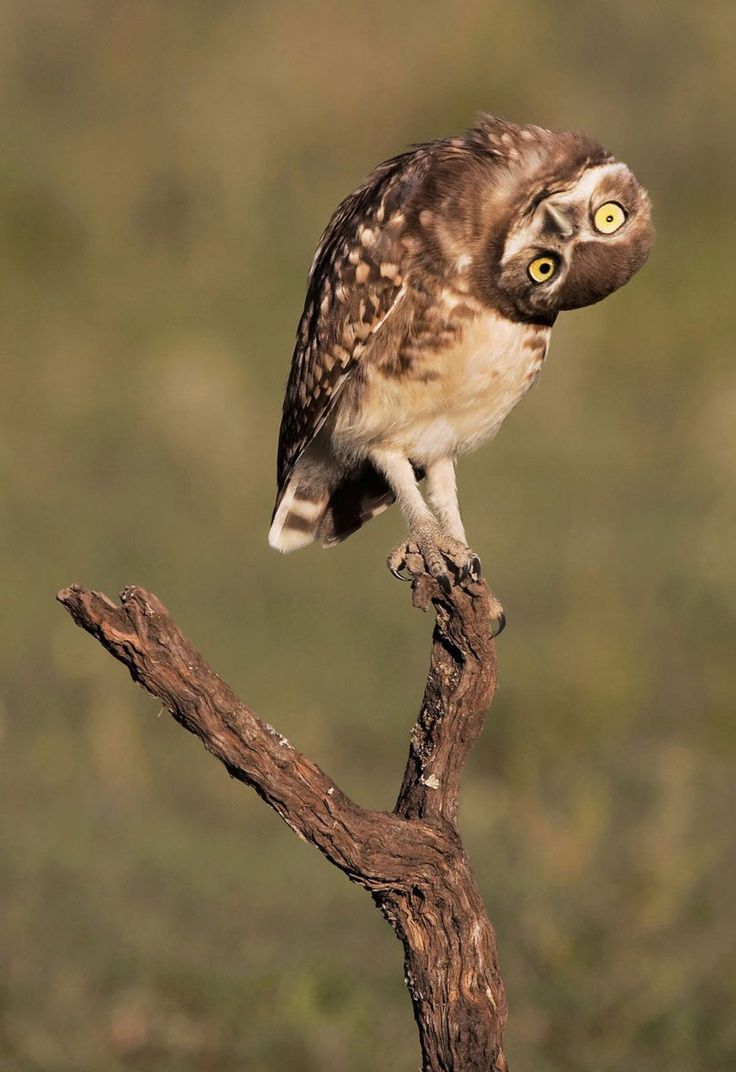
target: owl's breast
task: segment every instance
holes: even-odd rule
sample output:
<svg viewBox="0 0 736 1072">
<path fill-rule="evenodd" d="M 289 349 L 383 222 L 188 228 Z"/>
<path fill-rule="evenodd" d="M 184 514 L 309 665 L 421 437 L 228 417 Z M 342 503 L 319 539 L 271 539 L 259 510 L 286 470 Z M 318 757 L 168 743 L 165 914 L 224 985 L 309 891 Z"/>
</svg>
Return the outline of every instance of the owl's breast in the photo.
<svg viewBox="0 0 736 1072">
<path fill-rule="evenodd" d="M 536 381 L 547 353 L 550 327 L 514 322 L 493 313 L 483 313 L 470 325 L 449 356 L 449 367 L 446 377 L 447 418 L 456 434 L 457 440 L 454 453 L 460 454 L 474 449 L 497 431 L 506 416 Z"/>
<path fill-rule="evenodd" d="M 374 446 L 400 450 L 422 466 L 443 457 L 456 456 L 473 450 L 495 434 L 506 416 L 536 381 L 547 352 L 550 327 L 514 322 L 487 310 L 478 308 L 467 311 L 458 330 L 417 339 L 413 343 L 411 360 L 397 367 L 384 368 L 379 365 L 366 369 L 358 406 L 336 426 L 339 439 L 350 440 L 353 449 Z"/>
</svg>

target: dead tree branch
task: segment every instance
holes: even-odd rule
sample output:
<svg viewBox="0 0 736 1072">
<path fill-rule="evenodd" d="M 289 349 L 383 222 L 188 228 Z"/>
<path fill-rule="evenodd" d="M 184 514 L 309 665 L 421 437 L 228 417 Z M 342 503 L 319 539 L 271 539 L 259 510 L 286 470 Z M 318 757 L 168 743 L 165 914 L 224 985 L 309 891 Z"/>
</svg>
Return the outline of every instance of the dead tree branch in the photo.
<svg viewBox="0 0 736 1072">
<path fill-rule="evenodd" d="M 368 890 L 404 945 L 406 977 L 420 1034 L 424 1072 L 503 1072 L 506 1068 L 502 1044 L 507 1012 L 503 984 L 497 965 L 495 937 L 461 842 L 456 822 L 462 768 L 482 726 L 496 684 L 494 628 L 501 610 L 485 583 L 463 582 L 446 595 L 416 559 L 410 561 L 415 605 L 425 608 L 432 602 L 436 612 L 431 661 L 422 707 L 412 734 L 409 758 L 394 813 L 368 811 L 347 797 L 317 765 L 296 750 L 234 694 L 183 635 L 164 606 L 153 594 L 135 586 L 123 590 L 120 607 L 102 594 L 73 586 L 62 590 L 57 597 L 77 622 L 129 669 L 132 678 L 156 698 L 223 763 L 231 775 L 252 787 L 300 837 L 312 843 L 352 880 Z"/>
</svg>

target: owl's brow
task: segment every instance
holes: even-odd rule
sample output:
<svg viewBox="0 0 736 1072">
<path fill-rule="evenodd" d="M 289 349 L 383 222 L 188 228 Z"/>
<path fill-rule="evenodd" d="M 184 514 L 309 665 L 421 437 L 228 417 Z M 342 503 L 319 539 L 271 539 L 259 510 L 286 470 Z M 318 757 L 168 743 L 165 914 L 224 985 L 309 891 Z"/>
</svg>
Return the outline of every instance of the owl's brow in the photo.
<svg viewBox="0 0 736 1072">
<path fill-rule="evenodd" d="M 636 199 L 636 182 L 630 174 L 617 174 L 613 173 L 606 176 L 596 192 L 599 196 L 606 195 L 610 195 L 628 203 L 626 207 L 629 211 L 633 210 Z"/>
<path fill-rule="evenodd" d="M 570 188 L 570 185 L 557 184 L 545 185 L 543 189 L 531 199 L 526 210 L 526 214 L 532 214 L 543 200 L 551 196 L 564 192 Z"/>
<path fill-rule="evenodd" d="M 545 187 L 542 191 L 533 197 L 529 203 L 527 210 L 529 213 L 533 212 L 542 201 L 549 196 L 550 192 L 549 188 Z"/>
</svg>

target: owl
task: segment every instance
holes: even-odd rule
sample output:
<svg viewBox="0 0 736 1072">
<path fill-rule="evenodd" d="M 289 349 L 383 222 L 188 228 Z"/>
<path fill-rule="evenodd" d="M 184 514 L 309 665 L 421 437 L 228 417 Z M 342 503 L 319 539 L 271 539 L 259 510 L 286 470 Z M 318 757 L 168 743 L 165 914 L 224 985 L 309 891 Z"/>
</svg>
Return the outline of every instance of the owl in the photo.
<svg viewBox="0 0 736 1072">
<path fill-rule="evenodd" d="M 625 284 L 645 262 L 653 241 L 649 196 L 628 168 L 586 135 L 515 124 L 484 114 L 465 135 L 421 145 L 379 165 L 335 211 L 314 256 L 284 403 L 278 450 L 278 492 L 269 535 L 270 546 L 287 553 L 317 540 L 329 548 L 398 500 L 410 534 L 389 556 L 389 568 L 399 576 L 412 544 L 445 591 L 469 575 L 480 576 L 480 561 L 468 545 L 457 501 L 455 461 L 494 436 L 510 411 L 535 383 L 547 355 L 551 330 L 559 312 L 593 304 Z"/>
</svg>

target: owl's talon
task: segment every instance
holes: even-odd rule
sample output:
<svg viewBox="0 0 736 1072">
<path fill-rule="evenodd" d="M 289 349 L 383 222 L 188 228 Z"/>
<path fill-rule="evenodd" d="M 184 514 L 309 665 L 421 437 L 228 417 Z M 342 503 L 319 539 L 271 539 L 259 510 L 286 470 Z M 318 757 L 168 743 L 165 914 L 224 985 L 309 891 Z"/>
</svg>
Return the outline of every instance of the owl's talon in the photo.
<svg viewBox="0 0 736 1072">
<path fill-rule="evenodd" d="M 458 578 L 461 583 L 468 579 L 475 581 L 479 581 L 481 577 L 481 565 L 479 557 L 474 554 L 459 566 L 458 574 Z"/>
<path fill-rule="evenodd" d="M 440 587 L 445 595 L 448 596 L 451 594 L 452 584 L 450 577 L 446 571 L 437 575 L 436 579 Z"/>
<path fill-rule="evenodd" d="M 388 568 L 392 575 L 401 580 L 413 580 L 422 570 L 422 562 L 426 572 L 438 582 L 445 593 L 449 595 L 452 585 L 452 579 L 448 573 L 447 566 L 433 533 L 422 530 L 410 534 L 409 538 L 392 550 L 387 559 Z"/>
<path fill-rule="evenodd" d="M 469 579 L 476 581 L 480 579 L 481 573 L 481 566 L 480 559 L 466 544 L 459 540 L 442 533 L 437 538 L 436 544 L 444 557 L 455 569 L 457 577 L 457 583 L 461 584 Z"/>
<path fill-rule="evenodd" d="M 480 559 L 465 544 L 440 530 L 422 528 L 411 532 L 408 539 L 392 550 L 387 559 L 388 568 L 392 575 L 401 580 L 412 580 L 423 561 L 426 572 L 436 581 L 445 595 L 450 595 L 454 584 L 461 584 L 470 577 L 476 581 L 480 576 Z"/>
<path fill-rule="evenodd" d="M 405 563 L 398 567 L 393 566 L 389 561 L 388 567 L 391 574 L 397 579 L 403 582 L 410 582 L 412 578 L 408 571 Z"/>
<path fill-rule="evenodd" d="M 501 608 L 496 618 L 492 620 L 491 635 L 493 638 L 498 637 L 505 627 L 506 623 L 506 617 L 504 612 Z"/>
<path fill-rule="evenodd" d="M 396 579 L 406 582 L 411 581 L 412 577 L 408 570 L 406 557 L 408 549 L 407 544 L 402 544 L 392 550 L 387 559 L 387 564 L 389 571 Z"/>
</svg>

